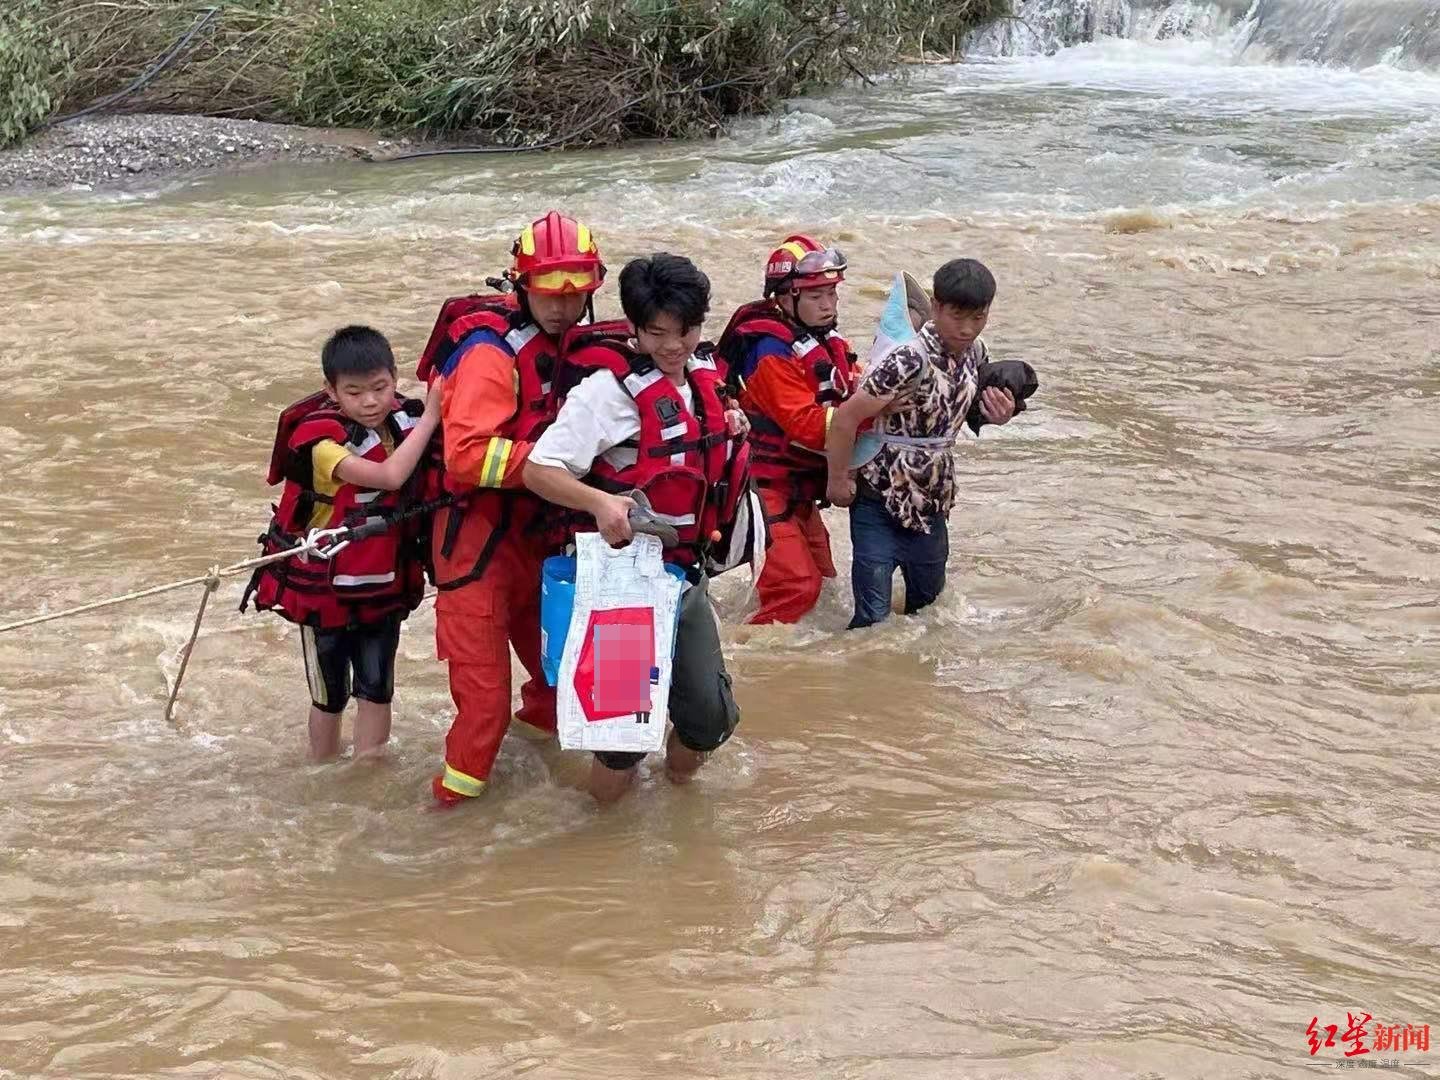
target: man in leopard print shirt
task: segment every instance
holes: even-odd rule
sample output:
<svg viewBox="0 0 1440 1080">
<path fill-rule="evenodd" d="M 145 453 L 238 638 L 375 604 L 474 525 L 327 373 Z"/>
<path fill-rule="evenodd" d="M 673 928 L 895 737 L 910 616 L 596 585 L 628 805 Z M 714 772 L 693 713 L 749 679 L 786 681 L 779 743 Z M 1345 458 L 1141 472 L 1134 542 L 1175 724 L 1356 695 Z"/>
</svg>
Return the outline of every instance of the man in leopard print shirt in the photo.
<svg viewBox="0 0 1440 1080">
<path fill-rule="evenodd" d="M 976 260 L 959 259 L 946 263 L 934 274 L 934 313 L 915 339 L 866 368 L 856 393 L 837 409 L 828 437 L 829 477 L 827 499 L 838 506 L 851 506 L 852 576 L 856 610 L 850 628 L 872 625 L 889 617 L 894 572 L 899 567 L 906 585 L 906 614 L 911 614 L 933 603 L 943 590 L 948 549 L 947 517 L 957 498 L 953 446 L 977 393 L 977 367 L 988 358 L 981 335 L 997 288 L 992 273 Z M 876 435 L 892 438 L 855 478 L 849 466 L 858 427 L 874 416 Z M 1007 423 L 1016 405 L 1009 391 L 990 386 L 980 396 L 980 410 L 989 424 Z"/>
</svg>

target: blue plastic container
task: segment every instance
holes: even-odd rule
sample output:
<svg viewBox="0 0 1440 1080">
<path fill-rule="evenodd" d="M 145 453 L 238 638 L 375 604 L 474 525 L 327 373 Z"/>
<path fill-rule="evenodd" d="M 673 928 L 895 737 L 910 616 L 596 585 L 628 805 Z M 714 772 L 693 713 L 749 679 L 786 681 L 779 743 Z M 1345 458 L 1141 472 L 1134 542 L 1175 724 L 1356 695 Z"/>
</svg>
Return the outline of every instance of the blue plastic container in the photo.
<svg viewBox="0 0 1440 1080">
<path fill-rule="evenodd" d="M 543 672 L 549 686 L 556 686 L 564 652 L 573 610 L 577 568 L 577 559 L 572 556 L 553 556 L 544 561 L 542 569 L 541 622 L 541 656 Z M 686 579 L 684 568 L 665 563 L 665 570 L 683 583 Z M 677 618 L 671 642 L 671 656 L 673 660 L 678 623 Z"/>
</svg>

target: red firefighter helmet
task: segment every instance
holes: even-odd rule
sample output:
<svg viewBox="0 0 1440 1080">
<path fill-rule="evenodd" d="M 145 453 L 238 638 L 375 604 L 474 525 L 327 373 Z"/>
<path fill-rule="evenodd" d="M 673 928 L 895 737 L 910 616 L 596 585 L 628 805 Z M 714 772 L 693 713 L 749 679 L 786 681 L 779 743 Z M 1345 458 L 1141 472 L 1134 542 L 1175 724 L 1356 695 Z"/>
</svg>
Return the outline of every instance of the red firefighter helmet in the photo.
<svg viewBox="0 0 1440 1080">
<path fill-rule="evenodd" d="M 824 248 L 811 238 L 803 235 L 790 235 L 768 258 L 765 273 L 765 297 L 784 290 L 798 290 L 831 286 L 842 282 L 848 265 L 844 255 L 838 248 Z"/>
<path fill-rule="evenodd" d="M 606 272 L 599 250 L 588 227 L 556 211 L 551 211 L 522 230 L 512 247 L 513 263 L 509 276 L 514 283 L 532 293 L 556 295 L 570 293 L 590 293 L 600 288 Z"/>
</svg>

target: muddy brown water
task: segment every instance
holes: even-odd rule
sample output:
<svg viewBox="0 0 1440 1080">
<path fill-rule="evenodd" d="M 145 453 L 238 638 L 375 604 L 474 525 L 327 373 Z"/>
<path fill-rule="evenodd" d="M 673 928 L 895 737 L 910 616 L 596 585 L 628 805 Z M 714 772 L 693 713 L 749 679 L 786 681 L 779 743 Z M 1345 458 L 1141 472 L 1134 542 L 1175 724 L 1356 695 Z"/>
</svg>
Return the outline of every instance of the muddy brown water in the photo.
<svg viewBox="0 0 1440 1080">
<path fill-rule="evenodd" d="M 984 257 L 1002 284 L 987 337 L 995 354 L 1031 359 L 1043 378 L 1036 406 L 1005 430 L 964 442 L 948 595 L 924 616 L 849 635 L 843 582 L 796 628 L 725 628 L 745 720 L 694 787 L 673 790 L 653 767 L 625 805 L 600 814 L 578 788 L 584 761 L 510 738 L 485 801 L 448 816 L 423 811 L 451 714 L 428 604 L 406 627 L 391 757 L 378 767 L 303 764 L 304 683 L 297 636 L 276 619 L 235 614 L 236 583 L 215 602 L 180 701 L 181 735 L 160 717 L 197 591 L 0 637 L 0 1077 L 468 1078 L 473 1077 L 1260 1077 L 1309 1075 L 1314 1068 L 1304 1029 L 1367 1013 L 1388 1024 L 1440 1024 L 1436 486 L 1440 342 L 1440 83 L 1422 76 L 1234 68 L 1208 53 L 1110 46 L 1052 58 L 929 72 L 910 85 L 812 102 L 715 145 L 503 161 L 483 159 L 267 173 L 122 197 L 91 193 L 0 199 L 2 620 L 176 578 L 248 555 L 266 514 L 262 476 L 276 409 L 316 386 L 319 343 L 337 324 L 372 321 L 413 359 L 440 299 L 499 267 L 516 226 L 555 202 L 592 221 L 612 264 L 657 247 L 692 253 L 716 280 L 716 317 L 750 296 L 764 253 L 791 223 L 840 239 L 855 264 L 842 317 L 865 345 L 893 268 L 925 274 L 954 253 Z M 1410 1049 L 1403 1075 L 1436 1070 L 1434 1053 Z M 718 598 L 733 616 L 745 583 L 722 579 Z M 838 557 L 849 562 L 843 515 L 831 513 Z"/>
</svg>

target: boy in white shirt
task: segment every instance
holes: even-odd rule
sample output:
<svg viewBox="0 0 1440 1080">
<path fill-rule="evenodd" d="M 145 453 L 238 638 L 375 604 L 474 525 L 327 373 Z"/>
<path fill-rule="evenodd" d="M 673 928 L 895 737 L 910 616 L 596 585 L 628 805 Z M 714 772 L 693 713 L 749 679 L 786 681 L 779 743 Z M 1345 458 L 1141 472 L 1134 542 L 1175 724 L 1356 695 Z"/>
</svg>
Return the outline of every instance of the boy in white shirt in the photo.
<svg viewBox="0 0 1440 1080">
<path fill-rule="evenodd" d="M 597 360 L 566 356 L 591 372 L 568 395 L 555 421 L 534 446 L 524 472 L 524 484 L 548 501 L 587 514 L 607 541 L 618 548 L 633 539 L 629 515 L 637 503 L 622 491 L 644 489 L 658 517 L 676 527 L 678 542 L 665 550 L 665 561 L 685 568 L 690 586 L 682 598 L 669 706 L 674 727 L 666 744 L 666 773 L 674 783 L 689 782 L 711 751 L 728 739 L 739 719 L 720 647 L 719 623 L 708 597 L 706 577 L 748 560 L 757 545 L 763 545 L 763 515 L 752 513 L 743 445 L 744 417 L 724 396 L 724 371 L 712 357 L 695 355 L 711 293 L 708 278 L 687 259 L 665 253 L 629 262 L 620 275 L 621 304 L 635 334 L 631 341 L 612 340 L 593 352 Z M 600 752 L 592 765 L 589 789 L 598 802 L 612 802 L 625 794 L 643 754 Z"/>
</svg>

